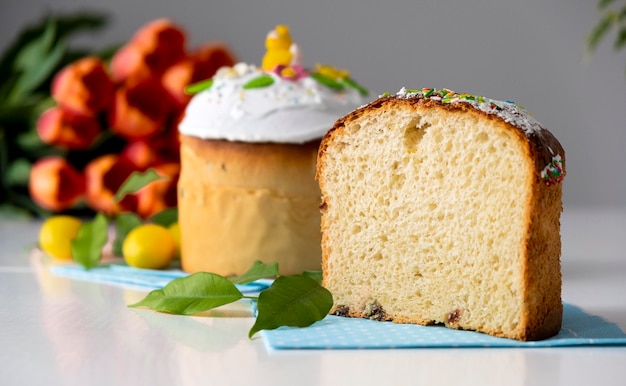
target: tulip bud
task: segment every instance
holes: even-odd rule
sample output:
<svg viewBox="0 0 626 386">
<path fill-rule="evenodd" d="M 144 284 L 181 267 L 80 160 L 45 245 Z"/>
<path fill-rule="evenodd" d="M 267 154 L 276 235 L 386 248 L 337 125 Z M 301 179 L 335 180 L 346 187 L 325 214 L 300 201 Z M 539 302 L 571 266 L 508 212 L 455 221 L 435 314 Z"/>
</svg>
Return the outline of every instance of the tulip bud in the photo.
<svg viewBox="0 0 626 386">
<path fill-rule="evenodd" d="M 57 156 L 52 156 L 39 159 L 31 168 L 29 180 L 29 192 L 32 199 L 43 208 L 57 212 L 71 208 L 85 195 L 85 182 L 82 175 L 64 158 Z"/>
<path fill-rule="evenodd" d="M 195 82 L 213 77 L 218 69 L 225 66 L 233 66 L 236 62 L 235 56 L 230 51 L 224 43 L 216 42 L 210 42 L 202 45 L 191 55 L 196 65 L 193 82 Z"/>
<path fill-rule="evenodd" d="M 153 145 L 152 140 L 137 140 L 128 143 L 122 150 L 119 156 L 131 163 L 138 171 L 145 171 L 151 166 L 159 162 L 160 158 L 156 147 Z"/>
<path fill-rule="evenodd" d="M 129 210 L 134 211 L 136 204 L 136 198 L 130 195 L 125 197 L 121 202 L 116 202 L 114 197 L 119 188 L 135 169 L 130 163 L 113 154 L 109 154 L 97 158 L 88 163 L 84 171 L 86 183 L 86 199 L 87 203 L 93 210 L 100 211 L 109 215 L 116 214 L 123 210 Z"/>
<path fill-rule="evenodd" d="M 137 198 L 137 206 L 136 213 L 143 218 L 148 218 L 164 209 L 176 207 L 177 203 L 177 184 L 180 172 L 180 167 L 179 163 L 174 162 L 170 162 L 154 166 L 154 168 L 158 173 L 166 178 L 152 182 L 144 187 L 135 194 Z"/>
<path fill-rule="evenodd" d="M 151 79 L 147 79 L 142 81 L 125 85 L 116 91 L 113 107 L 109 113 L 109 125 L 114 133 L 129 140 L 145 139 L 154 135 L 163 129 L 170 115 L 174 110 L 174 105 L 170 96 L 158 81 Z"/>
<path fill-rule="evenodd" d="M 118 82 L 123 82 L 129 79 L 144 79 L 149 76 L 162 74 L 165 70 L 185 56 L 185 32 L 180 28 L 167 19 L 158 19 L 145 25 L 137 31 L 131 40 L 114 55 L 111 64 L 112 77 Z"/>
<path fill-rule="evenodd" d="M 179 110 L 183 110 L 191 98 L 191 95 L 186 94 L 184 90 L 186 86 L 194 83 L 194 74 L 196 65 L 192 58 L 186 58 L 169 67 L 163 74 L 162 81 L 163 86 L 168 92 L 174 101 L 177 103 Z"/>
<path fill-rule="evenodd" d="M 96 117 L 79 114 L 60 106 L 56 106 L 48 109 L 41 114 L 37 120 L 36 129 L 39 136 L 44 143 L 62 148 L 76 150 L 84 150 L 90 147 L 101 132 L 101 128 Z"/>
<path fill-rule="evenodd" d="M 216 42 L 212 42 L 203 45 L 189 56 L 179 61 L 168 68 L 163 75 L 162 80 L 163 85 L 177 102 L 183 109 L 192 97 L 184 92 L 185 87 L 193 83 L 213 77 L 216 71 L 223 66 L 231 66 L 235 64 L 235 58 L 223 43 Z"/>
<path fill-rule="evenodd" d="M 113 83 L 105 69 L 104 64 L 101 59 L 94 57 L 86 57 L 70 64 L 56 74 L 53 80 L 51 93 L 54 100 L 61 105 L 68 109 L 84 115 L 94 115 L 109 107 L 111 103 L 114 89 Z"/>
</svg>

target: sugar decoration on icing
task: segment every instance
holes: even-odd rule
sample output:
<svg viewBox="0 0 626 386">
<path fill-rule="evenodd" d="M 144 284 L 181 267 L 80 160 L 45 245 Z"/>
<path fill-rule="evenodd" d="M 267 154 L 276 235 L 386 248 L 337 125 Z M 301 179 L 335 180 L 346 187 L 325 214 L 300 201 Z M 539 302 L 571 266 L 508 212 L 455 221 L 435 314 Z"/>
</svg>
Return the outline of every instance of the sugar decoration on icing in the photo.
<svg viewBox="0 0 626 386">
<path fill-rule="evenodd" d="M 279 25 L 266 36 L 266 50 L 261 67 L 244 63 L 238 63 L 231 67 L 221 67 L 212 78 L 188 86 L 185 90 L 188 94 L 195 94 L 187 107 L 185 116 L 178 129 L 181 133 L 207 139 L 223 139 L 250 142 L 302 143 L 322 136 L 338 118 L 363 105 L 367 90 L 351 78 L 349 71 L 318 63 L 312 70 L 302 66 L 302 56 L 298 47 L 292 40 L 287 26 Z"/>
</svg>

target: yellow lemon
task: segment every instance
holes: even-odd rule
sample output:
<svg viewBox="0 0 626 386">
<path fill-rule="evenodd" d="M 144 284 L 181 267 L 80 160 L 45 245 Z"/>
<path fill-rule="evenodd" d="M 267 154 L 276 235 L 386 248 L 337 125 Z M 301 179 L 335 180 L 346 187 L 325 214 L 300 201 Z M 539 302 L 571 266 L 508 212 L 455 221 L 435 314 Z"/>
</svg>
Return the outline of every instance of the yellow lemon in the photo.
<svg viewBox="0 0 626 386">
<path fill-rule="evenodd" d="M 71 241 L 75 238 L 82 223 L 79 219 L 71 216 L 63 215 L 59 215 L 51 217 L 44 221 L 40 229 L 39 236 L 39 247 L 47 254 L 57 259 L 68 260 L 72 260 L 71 245 Z"/>
<path fill-rule="evenodd" d="M 168 228 L 174 239 L 176 246 L 176 252 L 175 257 L 180 257 L 181 240 L 180 227 L 178 222 L 176 222 L 171 224 Z"/>
<path fill-rule="evenodd" d="M 174 238 L 168 229 L 162 226 L 154 224 L 143 224 L 131 230 L 124 240 L 122 247 L 122 252 L 125 260 L 128 265 L 138 268 L 157 269 L 162 269 L 167 267 L 173 259 L 176 253 L 176 243 Z"/>
</svg>

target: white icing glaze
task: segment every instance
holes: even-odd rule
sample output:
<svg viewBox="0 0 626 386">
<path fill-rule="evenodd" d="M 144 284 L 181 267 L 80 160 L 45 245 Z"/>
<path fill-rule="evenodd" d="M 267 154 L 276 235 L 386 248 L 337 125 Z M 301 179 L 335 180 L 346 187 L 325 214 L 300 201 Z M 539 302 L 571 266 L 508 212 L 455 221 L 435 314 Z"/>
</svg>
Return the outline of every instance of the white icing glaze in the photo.
<svg viewBox="0 0 626 386">
<path fill-rule="evenodd" d="M 297 80 L 285 79 L 274 73 L 264 71 L 252 65 L 240 63 L 231 68 L 222 68 L 216 74 L 210 88 L 195 95 L 187 106 L 184 119 L 179 126 L 179 131 L 183 134 L 206 139 L 222 139 L 234 141 L 255 142 L 301 143 L 320 138 L 331 128 L 336 120 L 364 104 L 362 96 L 356 89 L 346 86 L 343 90 L 337 91 L 319 83 L 308 75 L 301 77 Z M 243 89 L 246 83 L 262 75 L 271 76 L 275 83 L 265 87 Z"/>
</svg>

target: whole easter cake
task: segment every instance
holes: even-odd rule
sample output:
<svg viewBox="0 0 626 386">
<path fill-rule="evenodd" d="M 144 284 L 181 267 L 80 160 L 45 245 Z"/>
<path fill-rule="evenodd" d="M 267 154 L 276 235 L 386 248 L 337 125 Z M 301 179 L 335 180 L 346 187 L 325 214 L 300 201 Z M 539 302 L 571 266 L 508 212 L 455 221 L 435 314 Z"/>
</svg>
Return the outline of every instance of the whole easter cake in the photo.
<svg viewBox="0 0 626 386">
<path fill-rule="evenodd" d="M 303 67 L 298 47 L 293 43 L 287 26 L 279 25 L 267 35 L 262 67 L 242 63 L 220 69 L 212 79 L 191 86 L 187 89 L 196 94 L 189 103 L 179 129 L 181 141 L 181 173 L 178 186 L 179 222 L 181 229 L 181 260 L 183 269 L 189 272 L 206 271 L 224 275 L 242 274 L 257 260 L 269 263 L 278 262 L 281 275 L 321 269 L 320 190 L 315 178 L 317 151 L 321 138 L 338 118 L 364 104 L 363 98 L 368 92 L 351 79 L 347 71 L 319 65 L 312 72 Z"/>
<path fill-rule="evenodd" d="M 451 328 L 472 330 L 523 341 L 544 339 L 560 332 L 562 317 L 560 256 L 560 215 L 562 211 L 562 179 L 565 173 L 565 154 L 560 142 L 523 109 L 512 102 L 503 102 L 444 89 L 402 90 L 394 95 L 385 95 L 340 119 L 324 137 L 319 150 L 317 175 L 322 193 L 322 222 L 323 284 L 333 295 L 335 304 L 332 312 L 339 315 L 394 321 L 398 323 L 441 324 Z"/>
</svg>

